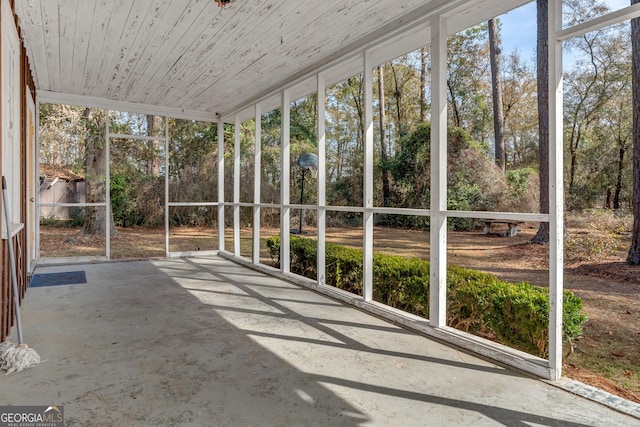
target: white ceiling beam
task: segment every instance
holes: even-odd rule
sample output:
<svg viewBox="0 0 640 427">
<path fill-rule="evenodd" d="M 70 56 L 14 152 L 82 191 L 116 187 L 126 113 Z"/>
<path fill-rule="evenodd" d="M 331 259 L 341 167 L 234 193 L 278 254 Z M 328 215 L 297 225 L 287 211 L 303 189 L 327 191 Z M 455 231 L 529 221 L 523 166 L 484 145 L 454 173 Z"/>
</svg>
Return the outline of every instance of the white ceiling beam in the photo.
<svg viewBox="0 0 640 427">
<path fill-rule="evenodd" d="M 601 29 L 621 22 L 627 20 L 640 17 L 640 3 L 636 3 L 636 4 L 617 10 L 583 23 L 559 31 L 556 35 L 557 40 L 562 41 L 581 36 L 589 32 L 596 31 Z"/>
<path fill-rule="evenodd" d="M 164 107 L 146 104 L 112 100 L 87 96 L 66 94 L 48 91 L 37 91 L 37 102 L 44 103 L 71 105 L 120 111 L 132 113 L 149 114 L 161 116 L 166 116 L 174 118 L 209 122 L 213 122 L 217 120 L 216 114 L 202 111 L 194 111 L 168 107 Z"/>
</svg>

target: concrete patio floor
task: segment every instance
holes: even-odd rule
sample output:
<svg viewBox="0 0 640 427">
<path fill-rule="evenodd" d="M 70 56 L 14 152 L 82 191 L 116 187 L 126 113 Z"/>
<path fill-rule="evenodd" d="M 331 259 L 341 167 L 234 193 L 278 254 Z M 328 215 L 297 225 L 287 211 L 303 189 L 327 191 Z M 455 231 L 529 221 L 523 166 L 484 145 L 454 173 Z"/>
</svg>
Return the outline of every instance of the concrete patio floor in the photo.
<svg viewBox="0 0 640 427">
<path fill-rule="evenodd" d="M 85 270 L 88 283 L 29 289 L 22 311 L 25 341 L 39 352 L 44 361 L 32 369 L 0 377 L 0 405 L 63 405 L 67 426 L 308 426 L 367 425 L 390 426 L 640 426 L 639 420 L 536 379 L 530 378 L 406 330 L 315 293 L 216 257 L 107 263 L 39 268 L 36 273 Z"/>
</svg>

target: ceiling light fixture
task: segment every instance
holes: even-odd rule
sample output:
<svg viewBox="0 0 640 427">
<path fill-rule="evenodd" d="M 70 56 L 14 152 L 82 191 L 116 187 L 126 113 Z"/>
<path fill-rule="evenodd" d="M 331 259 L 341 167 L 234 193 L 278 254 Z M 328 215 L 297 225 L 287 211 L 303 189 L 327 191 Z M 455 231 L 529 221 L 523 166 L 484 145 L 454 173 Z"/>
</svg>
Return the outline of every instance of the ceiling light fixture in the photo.
<svg viewBox="0 0 640 427">
<path fill-rule="evenodd" d="M 224 8 L 227 4 L 232 2 L 236 0 L 215 0 L 218 5 L 218 7 L 220 7 Z"/>
</svg>

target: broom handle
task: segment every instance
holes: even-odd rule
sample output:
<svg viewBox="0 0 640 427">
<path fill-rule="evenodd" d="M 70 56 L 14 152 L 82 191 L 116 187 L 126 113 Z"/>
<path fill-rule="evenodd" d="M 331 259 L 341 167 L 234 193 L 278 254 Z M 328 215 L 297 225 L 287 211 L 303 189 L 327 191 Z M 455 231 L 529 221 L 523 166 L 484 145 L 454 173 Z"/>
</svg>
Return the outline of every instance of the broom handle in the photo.
<svg viewBox="0 0 640 427">
<path fill-rule="evenodd" d="M 23 343 L 20 315 L 20 308 L 17 284 L 17 278 L 14 251 L 12 241 L 10 234 L 10 222 L 9 217 L 10 213 L 8 205 L 7 187 L 5 177 L 2 175 L 2 186 L 3 204 L 7 236 L 7 243 L 9 254 L 10 266 L 14 301 L 19 344 Z"/>
</svg>

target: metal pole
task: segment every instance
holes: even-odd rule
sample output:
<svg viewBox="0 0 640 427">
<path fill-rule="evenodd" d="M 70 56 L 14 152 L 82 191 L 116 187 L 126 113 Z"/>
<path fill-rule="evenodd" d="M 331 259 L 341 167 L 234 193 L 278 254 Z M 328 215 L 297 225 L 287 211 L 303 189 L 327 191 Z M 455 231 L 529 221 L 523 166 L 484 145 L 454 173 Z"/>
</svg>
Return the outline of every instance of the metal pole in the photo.
<svg viewBox="0 0 640 427">
<path fill-rule="evenodd" d="M 300 204 L 302 205 L 304 202 L 304 190 L 305 178 L 305 174 L 307 170 L 306 168 L 302 168 L 301 189 L 301 193 Z M 299 233 L 297 234 L 302 234 L 303 211 L 303 210 L 304 209 L 300 208 L 299 213 Z"/>
</svg>

